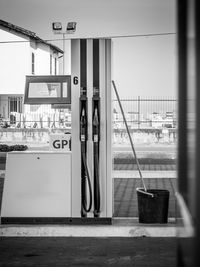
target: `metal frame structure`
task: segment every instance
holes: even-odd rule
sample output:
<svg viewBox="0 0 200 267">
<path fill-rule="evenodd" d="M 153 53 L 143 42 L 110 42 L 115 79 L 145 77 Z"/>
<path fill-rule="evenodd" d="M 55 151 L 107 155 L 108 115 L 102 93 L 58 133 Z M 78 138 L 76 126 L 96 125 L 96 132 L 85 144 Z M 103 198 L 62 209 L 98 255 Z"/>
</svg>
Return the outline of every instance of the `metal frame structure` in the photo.
<svg viewBox="0 0 200 267">
<path fill-rule="evenodd" d="M 196 0 L 177 0 L 178 36 L 178 74 L 179 114 L 178 165 L 178 188 L 177 199 L 180 216 L 178 219 L 178 266 L 183 267 L 192 267 L 200 265 L 199 251 L 200 243 L 200 193 L 200 166 L 199 162 L 200 154 L 200 104 L 199 106 L 200 92 L 199 88 L 200 86 L 200 51 L 200 31 L 199 22 L 200 2 Z"/>
</svg>

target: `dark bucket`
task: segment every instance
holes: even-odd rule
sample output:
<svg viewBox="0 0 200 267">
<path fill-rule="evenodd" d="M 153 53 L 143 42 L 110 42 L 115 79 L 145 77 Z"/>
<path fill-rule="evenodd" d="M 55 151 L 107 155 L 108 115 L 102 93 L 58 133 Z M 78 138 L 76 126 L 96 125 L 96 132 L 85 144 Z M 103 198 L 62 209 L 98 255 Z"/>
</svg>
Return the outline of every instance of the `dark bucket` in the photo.
<svg viewBox="0 0 200 267">
<path fill-rule="evenodd" d="M 137 188 L 138 208 L 139 218 L 139 222 L 142 223 L 167 223 L 168 221 L 168 216 L 169 196 L 169 192 L 168 190 L 156 189 L 148 189 L 146 194 L 145 189 L 141 188 Z M 153 194 L 153 198 L 151 194 L 147 194 L 150 193 Z"/>
</svg>

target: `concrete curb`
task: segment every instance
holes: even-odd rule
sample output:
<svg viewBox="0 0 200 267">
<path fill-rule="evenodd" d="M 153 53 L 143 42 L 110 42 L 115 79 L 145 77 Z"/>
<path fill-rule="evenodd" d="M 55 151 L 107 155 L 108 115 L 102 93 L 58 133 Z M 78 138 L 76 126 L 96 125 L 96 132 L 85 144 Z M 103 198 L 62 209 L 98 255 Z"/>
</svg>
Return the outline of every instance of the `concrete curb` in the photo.
<svg viewBox="0 0 200 267">
<path fill-rule="evenodd" d="M 61 236 L 66 237 L 176 237 L 176 223 L 175 218 L 168 218 L 168 224 L 142 224 L 138 222 L 138 218 L 113 218 L 112 225 L 49 225 L 0 225 L 0 237 L 17 237 L 21 236 L 28 237 L 42 237 L 40 236 L 49 237 L 57 237 Z"/>
<path fill-rule="evenodd" d="M 142 174 L 143 178 L 177 178 L 177 172 L 175 171 L 142 171 Z M 113 178 L 140 178 L 138 171 L 128 170 L 117 171 L 119 170 L 115 171 L 113 171 Z"/>
<path fill-rule="evenodd" d="M 176 179 L 177 177 L 177 172 L 175 171 L 142 171 L 143 178 L 172 178 Z M 115 170 L 114 172 L 113 170 L 112 177 L 115 178 L 140 178 L 138 171 L 132 170 Z M 5 172 L 4 170 L 0 170 L 0 178 L 5 178 Z"/>
<path fill-rule="evenodd" d="M 43 226 L 37 225 L 39 226 L 27 226 L 21 225 L 15 226 L 6 226 L 0 226 L 0 236 L 3 237 L 42 237 L 40 236 L 47 237 L 60 237 L 58 236 L 66 237 L 176 237 L 176 229 L 175 225 L 165 226 L 155 225 L 157 226 L 138 226 L 140 225 L 132 226 L 96 226 L 98 225 L 90 226 L 65 226 L 61 225 L 49 226 L 50 225 Z"/>
</svg>

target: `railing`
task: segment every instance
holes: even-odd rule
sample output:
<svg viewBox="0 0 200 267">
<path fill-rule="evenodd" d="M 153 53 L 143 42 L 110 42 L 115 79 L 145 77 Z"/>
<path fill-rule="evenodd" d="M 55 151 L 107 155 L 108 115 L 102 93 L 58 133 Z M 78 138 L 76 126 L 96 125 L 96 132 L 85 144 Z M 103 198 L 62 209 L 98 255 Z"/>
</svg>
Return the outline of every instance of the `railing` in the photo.
<svg viewBox="0 0 200 267">
<path fill-rule="evenodd" d="M 122 99 L 121 102 L 124 110 L 126 114 L 127 121 L 130 128 L 138 128 L 136 129 L 145 128 L 177 128 L 177 100 L 172 98 L 148 98 L 138 96 L 137 98 L 131 99 Z M 125 128 L 121 113 L 120 112 L 117 100 L 114 100 L 113 109 L 114 107 L 114 128 Z"/>
<path fill-rule="evenodd" d="M 130 99 L 120 99 L 124 110 L 128 125 L 132 129 L 157 128 L 177 128 L 177 100 L 173 98 L 158 98 L 142 97 L 138 96 L 138 97 Z M 6 127 L 5 122 L 15 128 L 59 128 L 64 127 L 68 128 L 71 127 L 71 116 L 69 111 L 63 110 L 53 110 L 50 105 L 37 108 L 40 106 L 35 106 L 27 107 L 30 105 L 24 105 L 17 102 L 17 106 L 13 104 L 14 98 L 8 100 L 8 108 L 13 111 L 8 113 L 7 118 L 0 118 L 0 128 Z M 113 126 L 114 130 L 125 129 L 124 122 L 117 101 L 113 99 Z M 15 112 L 15 107 L 17 109 Z M 18 101 L 19 99 L 15 100 Z"/>
</svg>

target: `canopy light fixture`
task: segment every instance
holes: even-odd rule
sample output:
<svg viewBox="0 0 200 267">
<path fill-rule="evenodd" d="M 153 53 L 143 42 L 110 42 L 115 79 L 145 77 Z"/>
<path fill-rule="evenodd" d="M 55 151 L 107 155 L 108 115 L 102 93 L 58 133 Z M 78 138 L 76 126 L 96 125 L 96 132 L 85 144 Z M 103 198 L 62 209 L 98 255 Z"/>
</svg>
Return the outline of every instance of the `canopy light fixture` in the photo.
<svg viewBox="0 0 200 267">
<path fill-rule="evenodd" d="M 52 28 L 53 32 L 58 34 L 62 32 L 62 23 L 60 22 L 53 22 L 52 24 Z"/>
<path fill-rule="evenodd" d="M 62 31 L 62 23 L 60 22 L 53 22 L 52 25 L 52 29 L 55 34 L 63 34 L 67 33 L 70 34 L 75 32 L 76 30 L 76 24 L 78 23 L 74 22 L 69 22 L 67 23 L 66 32 Z"/>
<path fill-rule="evenodd" d="M 67 33 L 74 33 L 76 30 L 76 24 L 78 23 L 74 22 L 68 22 L 66 30 Z"/>
</svg>

